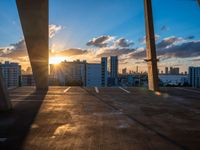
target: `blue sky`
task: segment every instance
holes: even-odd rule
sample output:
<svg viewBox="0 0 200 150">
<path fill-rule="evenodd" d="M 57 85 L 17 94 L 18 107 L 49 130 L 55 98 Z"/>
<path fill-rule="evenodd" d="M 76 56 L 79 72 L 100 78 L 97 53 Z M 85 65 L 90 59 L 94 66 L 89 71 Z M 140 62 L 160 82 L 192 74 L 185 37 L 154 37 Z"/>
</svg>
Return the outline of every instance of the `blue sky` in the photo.
<svg viewBox="0 0 200 150">
<path fill-rule="evenodd" d="M 133 49 L 138 49 L 145 48 L 145 44 L 140 41 L 145 37 L 144 18 L 143 0 L 49 0 L 49 25 L 55 25 L 60 28 L 56 31 L 54 36 L 50 40 L 50 49 L 54 49 L 55 51 L 66 50 L 72 48 L 77 48 L 85 50 L 95 51 L 99 50 L 105 52 L 107 48 L 97 47 L 94 45 L 87 46 L 86 43 L 91 40 L 103 36 L 112 36 L 115 40 L 123 38 L 130 42 L 134 42 L 134 44 L 128 48 Z M 170 0 L 166 1 L 156 0 L 152 0 L 153 4 L 153 12 L 154 16 L 155 32 L 158 37 L 157 43 L 161 42 L 165 39 L 171 37 L 175 37 L 178 39 L 182 38 L 184 40 L 178 42 L 174 42 L 173 45 L 200 40 L 200 16 L 200 8 L 194 0 Z M 0 7 L 0 48 L 4 48 L 16 43 L 23 39 L 23 35 L 15 2 L 15 0 L 0 0 Z M 186 70 L 186 66 L 193 65 L 197 65 L 199 57 L 197 54 L 195 57 L 184 57 L 179 58 L 175 57 L 165 59 L 160 63 L 162 68 L 164 64 L 169 65 L 179 66 L 183 68 L 182 70 Z M 126 65 L 130 67 L 134 65 L 135 62 L 141 65 L 145 65 L 142 62 L 124 55 L 120 57 L 124 60 L 127 58 Z M 110 51 L 114 49 L 109 43 L 107 46 Z M 189 36 L 190 41 L 186 40 Z M 87 58 L 91 55 L 87 54 Z M 84 56 L 81 54 L 80 58 Z M 79 58 L 77 56 L 72 58 Z M 131 55 L 128 52 L 127 55 Z M 195 61 L 191 60 L 195 59 Z"/>
</svg>

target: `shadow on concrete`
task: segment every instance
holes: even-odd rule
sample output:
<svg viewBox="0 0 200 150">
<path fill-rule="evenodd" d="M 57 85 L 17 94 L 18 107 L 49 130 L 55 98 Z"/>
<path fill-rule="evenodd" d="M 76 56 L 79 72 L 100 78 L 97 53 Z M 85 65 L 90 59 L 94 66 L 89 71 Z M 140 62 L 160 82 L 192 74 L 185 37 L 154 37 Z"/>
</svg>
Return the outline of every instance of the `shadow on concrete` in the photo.
<svg viewBox="0 0 200 150">
<path fill-rule="evenodd" d="M 22 146 L 25 139 L 28 134 L 32 124 L 42 104 L 46 94 L 47 94 L 47 90 L 43 91 L 35 91 L 28 96 L 23 99 L 24 101 L 18 103 L 14 106 L 12 111 L 10 112 L 6 112 L 0 113 L 0 150 L 11 150 L 9 149 L 15 150 L 22 149 Z M 29 101 L 30 100 L 37 100 L 37 102 Z"/>
</svg>

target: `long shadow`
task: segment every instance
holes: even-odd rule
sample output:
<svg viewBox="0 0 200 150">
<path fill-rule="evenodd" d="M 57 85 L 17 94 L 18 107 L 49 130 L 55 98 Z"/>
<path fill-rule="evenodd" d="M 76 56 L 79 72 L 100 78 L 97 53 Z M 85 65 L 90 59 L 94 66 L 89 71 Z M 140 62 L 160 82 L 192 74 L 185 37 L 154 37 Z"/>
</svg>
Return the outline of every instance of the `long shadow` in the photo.
<svg viewBox="0 0 200 150">
<path fill-rule="evenodd" d="M 11 112 L 8 112 L 0 113 L 0 150 L 17 150 L 22 149 L 22 146 L 25 139 L 29 132 L 31 126 L 42 104 L 46 94 L 47 94 L 47 90 L 43 91 L 35 91 L 28 96 L 24 98 L 25 101 L 17 103 Z M 37 100 L 37 102 L 29 101 L 30 100 Z"/>
</svg>

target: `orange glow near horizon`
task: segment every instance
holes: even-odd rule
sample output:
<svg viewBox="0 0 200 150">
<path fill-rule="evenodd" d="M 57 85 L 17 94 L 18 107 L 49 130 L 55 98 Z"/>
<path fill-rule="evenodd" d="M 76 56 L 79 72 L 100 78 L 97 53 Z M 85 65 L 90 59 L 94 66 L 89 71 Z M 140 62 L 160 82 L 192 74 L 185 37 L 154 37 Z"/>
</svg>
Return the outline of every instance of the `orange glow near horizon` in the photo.
<svg viewBox="0 0 200 150">
<path fill-rule="evenodd" d="M 67 57 L 57 56 L 53 56 L 49 58 L 49 64 L 58 64 L 63 61 L 66 60 L 68 61 L 70 59 Z"/>
</svg>

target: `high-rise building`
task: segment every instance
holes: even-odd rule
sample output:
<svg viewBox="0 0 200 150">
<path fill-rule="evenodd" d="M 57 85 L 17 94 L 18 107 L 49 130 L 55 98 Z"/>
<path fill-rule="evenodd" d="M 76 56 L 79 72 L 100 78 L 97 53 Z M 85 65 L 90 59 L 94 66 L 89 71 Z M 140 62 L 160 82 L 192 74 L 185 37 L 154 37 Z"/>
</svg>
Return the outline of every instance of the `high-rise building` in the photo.
<svg viewBox="0 0 200 150">
<path fill-rule="evenodd" d="M 106 87 L 107 86 L 108 74 L 107 61 L 107 57 L 102 57 L 101 60 L 101 66 L 102 72 L 101 70 L 102 82 L 101 80 L 102 84 L 102 87 Z"/>
<path fill-rule="evenodd" d="M 200 88 L 200 67 L 189 67 L 189 71 L 187 72 L 189 72 L 188 77 L 189 75 L 189 83 L 192 87 L 199 88 Z"/>
<path fill-rule="evenodd" d="M 12 62 L 10 63 L 9 61 L 5 61 L 5 63 L 4 64 L 0 63 L 0 73 L 2 73 L 3 77 L 4 80 L 7 87 L 15 86 L 19 86 L 21 82 L 21 66 L 17 63 L 12 63 Z"/>
<path fill-rule="evenodd" d="M 137 65 L 136 67 L 136 73 L 140 72 L 139 71 L 139 67 Z"/>
<path fill-rule="evenodd" d="M 169 74 L 174 75 L 179 75 L 179 70 L 181 70 L 177 67 L 172 68 L 174 67 L 170 67 L 170 71 Z"/>
<path fill-rule="evenodd" d="M 122 74 L 125 75 L 127 74 L 127 68 L 123 68 L 122 70 Z"/>
<path fill-rule="evenodd" d="M 165 67 L 165 74 L 169 74 L 168 67 Z"/>
<path fill-rule="evenodd" d="M 102 68 L 101 64 L 97 64 L 87 63 L 86 66 L 86 86 L 88 87 L 92 87 L 96 86 L 98 87 L 102 86 Z"/>
<path fill-rule="evenodd" d="M 114 82 L 112 83 L 116 85 L 118 81 L 118 56 L 111 56 L 110 59 L 110 76 L 111 82 Z"/>
<path fill-rule="evenodd" d="M 180 71 L 179 67 L 175 67 L 177 68 L 173 68 L 173 71 L 174 75 L 179 75 L 179 69 Z"/>
<path fill-rule="evenodd" d="M 110 77 L 113 78 L 118 78 L 118 57 L 116 56 L 111 56 L 110 59 Z"/>
</svg>

